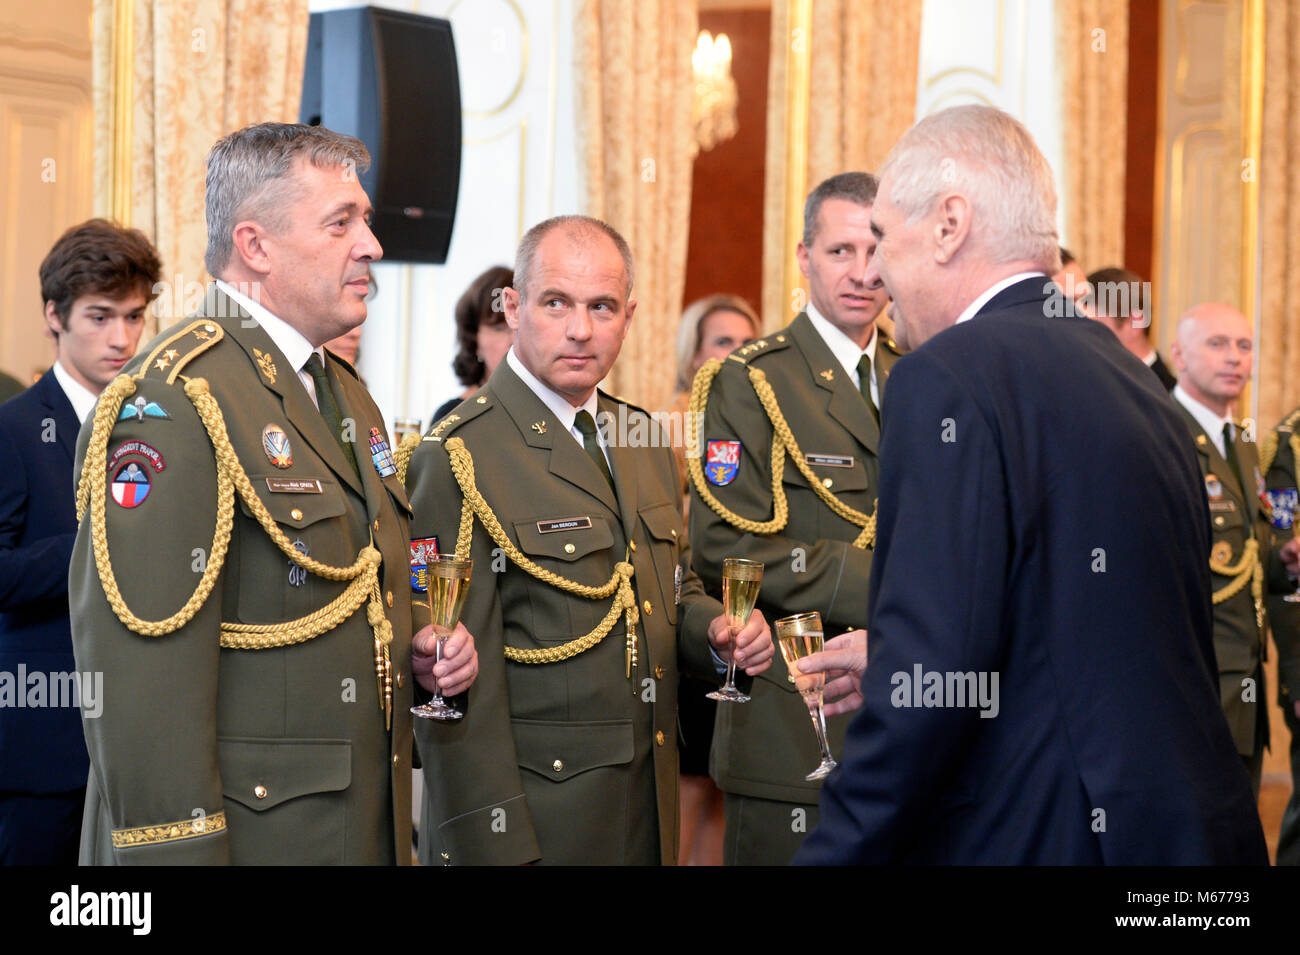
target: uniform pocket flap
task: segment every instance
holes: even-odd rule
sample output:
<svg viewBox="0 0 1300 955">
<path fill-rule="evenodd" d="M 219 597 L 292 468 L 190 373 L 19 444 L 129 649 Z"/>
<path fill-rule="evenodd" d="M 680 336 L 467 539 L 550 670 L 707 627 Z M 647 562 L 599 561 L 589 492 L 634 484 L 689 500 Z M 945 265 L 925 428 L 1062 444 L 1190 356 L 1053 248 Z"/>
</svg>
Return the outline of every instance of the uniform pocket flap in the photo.
<svg viewBox="0 0 1300 955">
<path fill-rule="evenodd" d="M 405 488 L 395 475 L 390 475 L 382 478 L 382 482 L 389 492 L 398 508 L 409 518 L 413 515 L 413 510 L 410 504 Z"/>
<path fill-rule="evenodd" d="M 218 740 L 218 756 L 224 797 L 255 811 L 265 811 L 300 796 L 345 790 L 351 784 L 351 744 L 349 740 L 321 740 L 226 738 Z"/>
<path fill-rule="evenodd" d="M 591 769 L 629 764 L 635 754 L 632 720 L 620 720 L 596 722 L 565 722 L 513 720 L 512 727 L 520 765 L 539 775 L 557 782 L 566 780 Z"/>
<path fill-rule="evenodd" d="M 680 509 L 676 504 L 665 503 L 641 508 L 639 513 L 651 536 L 664 540 L 676 540 L 682 532 L 682 514 Z"/>
<path fill-rule="evenodd" d="M 262 503 L 277 523 L 297 528 L 303 528 L 323 519 L 341 516 L 346 513 L 346 505 L 341 491 L 335 480 L 323 478 L 297 478 L 291 479 L 309 490 L 295 491 L 282 474 L 249 475 L 250 482 Z M 240 507 L 246 516 L 253 517 L 252 511 L 240 496 Z"/>
<path fill-rule="evenodd" d="M 821 485 L 834 493 L 842 491 L 862 491 L 868 489 L 869 485 L 865 465 L 861 456 L 836 456 L 825 454 L 805 453 L 805 461 Z M 792 459 L 787 458 L 783 475 L 783 483 L 806 487 L 808 482 Z"/>
<path fill-rule="evenodd" d="M 580 515 L 531 521 L 516 521 L 513 525 L 522 551 L 531 556 L 539 556 L 572 562 L 594 552 L 612 547 L 613 537 L 607 522 L 602 516 Z"/>
</svg>

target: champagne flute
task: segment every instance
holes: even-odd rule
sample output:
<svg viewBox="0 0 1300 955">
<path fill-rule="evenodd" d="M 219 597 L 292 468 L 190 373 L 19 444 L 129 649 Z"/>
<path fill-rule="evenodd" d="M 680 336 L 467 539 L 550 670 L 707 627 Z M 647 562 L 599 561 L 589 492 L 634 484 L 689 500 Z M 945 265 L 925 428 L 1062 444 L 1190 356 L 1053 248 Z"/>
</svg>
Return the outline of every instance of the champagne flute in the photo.
<svg viewBox="0 0 1300 955">
<path fill-rule="evenodd" d="M 722 580 L 724 608 L 732 638 L 745 626 L 756 604 L 764 569 L 764 563 L 745 559 L 729 558 L 723 561 Z M 710 699 L 728 702 L 748 702 L 750 698 L 735 686 L 735 648 L 733 642 L 731 659 L 728 664 L 725 686 L 705 695 Z"/>
<path fill-rule="evenodd" d="M 798 660 L 823 650 L 824 640 L 822 622 L 819 613 L 814 611 L 780 619 L 775 622 L 779 648 L 799 691 L 808 705 L 821 752 L 821 761 L 818 767 L 804 778 L 810 781 L 822 779 L 837 765 L 830 752 L 823 706 L 823 692 L 825 681 L 825 672 L 803 675 L 798 669 Z"/>
<path fill-rule="evenodd" d="M 436 637 L 435 664 L 441 660 L 442 646 L 457 626 L 468 591 L 473 561 L 455 554 L 432 555 L 428 560 L 428 584 L 427 595 L 430 611 L 430 620 Z M 411 707 L 411 711 L 415 716 L 446 721 L 461 719 L 465 714 L 444 699 L 435 677 L 435 690 L 433 698 L 427 703 Z"/>
</svg>

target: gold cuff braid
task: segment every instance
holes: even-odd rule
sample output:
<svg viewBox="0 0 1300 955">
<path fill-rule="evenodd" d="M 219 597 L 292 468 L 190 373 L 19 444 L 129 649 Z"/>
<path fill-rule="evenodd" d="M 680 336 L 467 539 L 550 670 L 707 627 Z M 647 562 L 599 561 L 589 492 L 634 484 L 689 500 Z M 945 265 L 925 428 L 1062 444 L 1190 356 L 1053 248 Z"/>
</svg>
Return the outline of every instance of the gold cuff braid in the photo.
<svg viewBox="0 0 1300 955">
<path fill-rule="evenodd" d="M 126 848 L 144 845 L 153 845 L 184 840 L 213 834 L 227 829 L 226 815 L 222 810 L 204 816 L 156 825 L 111 830 L 111 840 L 114 848 Z"/>
<path fill-rule="evenodd" d="M 109 384 L 96 407 L 91 434 L 76 497 L 78 521 L 90 510 L 92 547 L 100 580 L 109 604 L 123 625 L 142 636 L 165 636 L 187 625 L 208 599 L 223 566 L 233 528 L 234 498 L 236 491 L 278 549 L 295 564 L 324 579 L 351 582 L 338 598 L 312 614 L 284 623 L 257 625 L 221 622 L 220 646 L 230 649 L 256 650 L 288 646 L 312 639 L 342 624 L 368 599 L 367 618 L 374 634 L 377 687 L 386 721 L 391 726 L 391 659 L 388 651 L 394 635 L 384 611 L 378 580 L 382 554 L 370 542 L 350 567 L 334 567 L 304 556 L 294 547 L 256 493 L 232 445 L 219 407 L 204 378 L 187 379 L 184 389 L 206 429 L 214 451 L 217 483 L 216 522 L 210 555 L 200 581 L 180 610 L 163 620 L 145 621 L 131 612 L 119 590 L 109 553 L 105 512 L 108 475 L 106 465 L 107 443 L 123 402 L 137 389 L 135 380 L 123 374 Z"/>
<path fill-rule="evenodd" d="M 707 487 L 699 454 L 687 455 L 688 472 L 697 491 L 706 504 L 727 522 L 738 529 L 752 534 L 771 534 L 780 532 L 788 522 L 788 503 L 782 482 L 785 458 L 787 454 L 813 491 L 831 511 L 849 523 L 863 529 L 851 546 L 861 549 L 874 548 L 876 513 L 868 515 L 843 503 L 823 485 L 806 461 L 777 401 L 774 391 L 761 369 L 749 367 L 747 371 L 752 386 L 773 427 L 771 458 L 771 489 L 773 501 L 773 518 L 765 522 L 745 518 L 726 507 Z M 693 382 L 686 420 L 685 447 L 699 449 L 699 422 L 703 419 L 712 382 L 723 366 L 723 361 L 711 359 L 700 368 Z"/>
</svg>

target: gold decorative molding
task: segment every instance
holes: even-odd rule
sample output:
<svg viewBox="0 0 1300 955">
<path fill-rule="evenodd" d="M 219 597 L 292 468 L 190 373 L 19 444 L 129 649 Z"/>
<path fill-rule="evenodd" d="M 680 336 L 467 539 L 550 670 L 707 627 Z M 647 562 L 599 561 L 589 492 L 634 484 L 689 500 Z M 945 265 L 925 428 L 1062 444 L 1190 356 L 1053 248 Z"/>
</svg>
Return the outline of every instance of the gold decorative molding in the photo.
<svg viewBox="0 0 1300 955">
<path fill-rule="evenodd" d="M 1003 72 L 1004 54 L 1005 0 L 998 0 L 995 30 L 995 56 L 993 73 L 970 66 L 954 66 L 926 78 L 925 85 L 927 89 L 946 78 L 953 75 L 966 74 L 987 79 L 995 86 L 1001 86 Z M 1022 10 L 1022 24 L 1024 19 Z"/>
<path fill-rule="evenodd" d="M 134 0 L 115 0 L 111 57 L 113 82 L 112 146 L 110 163 L 111 207 L 112 217 L 123 226 L 130 227 L 132 218 L 132 167 L 133 118 Z"/>
<path fill-rule="evenodd" d="M 1186 94 L 1187 79 L 1190 71 L 1189 46 L 1190 31 L 1187 24 L 1188 12 L 1194 6 L 1215 7 L 1224 10 L 1225 17 L 1229 13 L 1227 0 L 1180 0 L 1175 23 L 1177 34 L 1177 46 L 1178 56 L 1175 73 L 1175 93 L 1185 105 L 1206 105 L 1216 102 L 1222 93 L 1219 88 L 1201 96 L 1190 96 Z"/>
<path fill-rule="evenodd" d="M 468 117 L 485 118 L 500 114 L 515 101 L 521 93 L 527 73 L 529 57 L 529 32 L 525 16 L 515 0 L 504 0 L 514 13 L 519 22 L 521 41 L 521 54 L 519 62 L 519 75 L 513 89 L 501 103 L 487 110 L 462 110 L 462 115 Z M 464 0 L 455 0 L 447 8 L 445 17 L 450 20 L 453 12 Z"/>
<path fill-rule="evenodd" d="M 1254 163 L 1254 175 L 1241 181 L 1242 201 L 1240 252 L 1239 300 L 1241 310 L 1257 332 L 1260 324 L 1259 306 L 1260 248 L 1260 208 L 1259 169 L 1262 157 L 1264 70 L 1264 0 L 1243 0 L 1242 16 L 1241 81 L 1241 156 Z M 1257 410 L 1256 384 L 1260 372 L 1259 363 L 1255 362 L 1246 390 L 1239 400 L 1241 408 L 1252 407 L 1252 417 Z M 1237 176 L 1242 177 L 1239 164 Z"/>
<path fill-rule="evenodd" d="M 1222 120 L 1193 122 L 1188 124 L 1180 130 L 1170 146 L 1169 247 L 1170 259 L 1168 289 L 1170 298 L 1177 300 L 1185 290 L 1183 284 L 1183 269 L 1186 257 L 1184 239 L 1184 188 L 1186 172 L 1185 155 L 1189 141 L 1194 137 L 1206 133 L 1217 133 L 1222 137 L 1225 132 Z"/>
<path fill-rule="evenodd" d="M 790 309 L 795 288 L 803 288 L 804 282 L 796 257 L 792 252 L 803 231 L 803 207 L 807 190 L 807 149 L 809 130 L 811 15 L 812 0 L 787 0 L 789 35 L 786 53 L 786 180 L 783 241 L 784 257 L 783 308 Z"/>
<path fill-rule="evenodd" d="M 525 173 L 526 161 L 527 115 L 521 117 L 516 124 L 509 126 L 494 134 L 482 137 L 465 137 L 462 141 L 464 146 L 484 145 L 499 141 L 517 130 L 519 134 L 519 179 L 516 242 L 524 235 L 524 208 L 526 177 Z"/>
</svg>

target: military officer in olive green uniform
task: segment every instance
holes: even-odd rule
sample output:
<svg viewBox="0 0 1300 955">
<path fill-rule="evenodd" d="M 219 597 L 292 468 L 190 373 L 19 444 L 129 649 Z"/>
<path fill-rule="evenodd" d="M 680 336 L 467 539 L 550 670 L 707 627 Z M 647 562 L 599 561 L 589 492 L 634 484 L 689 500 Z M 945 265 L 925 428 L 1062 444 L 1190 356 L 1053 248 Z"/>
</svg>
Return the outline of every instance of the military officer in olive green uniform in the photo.
<svg viewBox="0 0 1300 955">
<path fill-rule="evenodd" d="M 679 667 L 714 680 L 732 644 L 719 603 L 706 596 L 689 566 L 673 453 L 645 412 L 595 389 L 613 364 L 633 314 L 631 258 L 625 243 L 606 223 L 568 215 L 540 223 L 522 239 L 504 309 L 515 343 L 484 388 L 433 427 L 414 452 L 407 481 L 414 510 L 412 538 L 441 553 L 469 553 L 475 565 L 462 618 L 478 641 L 482 671 L 461 722 L 415 727 L 426 778 L 420 845 L 422 862 L 457 864 L 675 864 L 677 836 L 676 688 Z M 735 639 L 738 664 L 755 674 L 770 663 L 772 648 L 768 627 L 757 613 Z"/>
<path fill-rule="evenodd" d="M 1230 417 L 1229 408 L 1249 380 L 1253 356 L 1253 332 L 1246 318 L 1231 306 L 1211 303 L 1195 306 L 1180 318 L 1171 354 L 1179 378 L 1172 395 L 1182 408 L 1204 477 L 1213 536 L 1209 555 L 1214 601 L 1214 639 L 1222 703 L 1235 743 L 1258 793 L 1264 751 L 1269 739 L 1263 665 L 1266 653 L 1265 595 L 1292 590 L 1287 570 L 1296 571 L 1296 541 L 1276 548 L 1269 527 L 1271 512 L 1256 446 Z"/>
<path fill-rule="evenodd" d="M 1291 735 L 1290 762 L 1294 789 L 1282 819 L 1276 858 L 1277 865 L 1300 865 L 1300 601 L 1284 599 L 1290 594 L 1269 593 L 1266 601 L 1269 623 L 1278 652 L 1279 681 L 1278 700 Z M 1284 418 L 1260 444 L 1261 468 L 1265 474 L 1266 493 L 1271 509 L 1274 544 L 1282 546 L 1295 537 L 1300 508 L 1297 489 L 1297 461 L 1300 457 L 1300 409 L 1296 409 Z"/>
<path fill-rule="evenodd" d="M 811 283 L 809 307 L 783 330 L 736 350 L 720 367 L 705 365 L 696 381 L 692 411 L 704 411 L 701 456 L 690 463 L 694 499 L 690 509 L 694 564 L 708 588 L 720 588 L 721 564 L 726 557 L 750 558 L 766 564 L 758 602 L 771 619 L 810 610 L 820 611 L 828 637 L 865 624 L 877 484 L 880 396 L 898 351 L 874 326 L 887 300 L 882 288 L 868 288 L 862 280 L 875 243 L 869 220 L 878 182 L 868 173 L 849 172 L 828 179 L 813 190 L 805 203 L 803 239 L 797 249 L 800 267 Z M 804 778 L 819 762 L 818 748 L 806 707 L 780 658 L 753 684 L 748 703 L 719 703 L 712 756 L 711 774 L 727 795 L 724 858 L 727 864 L 786 864 L 816 823 L 819 783 Z M 827 720 L 832 752 L 839 753 L 849 716 Z M 779 476 L 772 477 L 772 447 L 779 433 L 785 448 Z"/>
<path fill-rule="evenodd" d="M 369 160 L 361 142 L 320 128 L 267 123 L 230 134 L 209 156 L 207 266 L 219 280 L 197 314 L 152 341 L 103 394 L 78 446 L 80 527 L 70 568 L 72 635 L 79 672 L 103 674 L 99 713 L 82 706 L 91 767 L 80 856 L 88 864 L 409 864 L 412 659 L 406 492 L 397 478 L 381 415 L 352 369 L 320 346 L 365 318 L 369 265 L 383 254 L 368 226 L 369 204 L 352 170 Z M 473 674 L 473 652 L 462 638 L 444 668 L 454 691 Z"/>
</svg>

